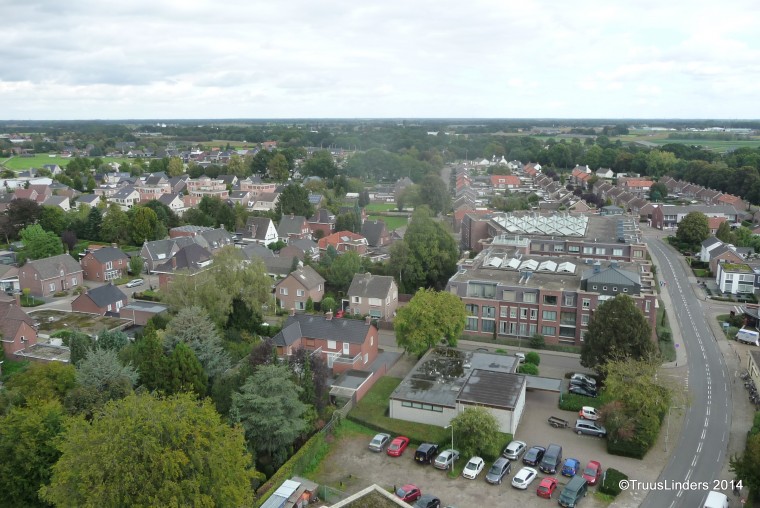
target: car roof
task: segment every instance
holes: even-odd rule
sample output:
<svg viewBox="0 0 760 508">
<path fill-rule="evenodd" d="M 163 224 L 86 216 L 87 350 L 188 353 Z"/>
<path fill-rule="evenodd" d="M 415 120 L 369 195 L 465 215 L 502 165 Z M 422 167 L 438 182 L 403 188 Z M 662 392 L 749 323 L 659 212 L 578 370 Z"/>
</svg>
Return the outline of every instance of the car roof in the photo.
<svg viewBox="0 0 760 508">
<path fill-rule="evenodd" d="M 540 485 L 541 484 L 548 483 L 557 483 L 557 479 L 552 477 L 544 477 L 541 481 Z"/>
<path fill-rule="evenodd" d="M 598 467 L 601 467 L 601 463 L 595 460 L 592 460 L 587 463 L 587 467 L 594 465 Z"/>
<path fill-rule="evenodd" d="M 399 441 L 408 440 L 410 439 L 404 436 L 398 436 L 392 441 Z"/>
<path fill-rule="evenodd" d="M 572 463 L 580 464 L 580 462 L 578 459 L 572 458 L 568 458 L 565 460 L 565 464 Z"/>
<path fill-rule="evenodd" d="M 522 445 L 523 447 L 527 446 L 525 442 L 517 440 L 513 440 L 506 446 L 509 447 L 513 445 Z"/>
<path fill-rule="evenodd" d="M 407 484 L 402 486 L 402 490 L 417 489 L 418 487 L 414 484 Z"/>
<path fill-rule="evenodd" d="M 477 456 L 474 456 L 473 458 L 472 456 L 468 462 L 484 462 L 484 461 L 481 457 Z"/>
</svg>

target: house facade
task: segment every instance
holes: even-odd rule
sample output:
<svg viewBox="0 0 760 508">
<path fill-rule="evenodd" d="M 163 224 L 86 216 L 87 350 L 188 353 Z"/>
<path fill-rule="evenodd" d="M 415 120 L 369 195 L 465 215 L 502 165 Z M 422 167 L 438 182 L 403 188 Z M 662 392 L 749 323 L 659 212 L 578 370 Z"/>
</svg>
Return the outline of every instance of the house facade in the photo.
<svg viewBox="0 0 760 508">
<path fill-rule="evenodd" d="M 348 300 L 348 311 L 352 314 L 368 315 L 377 319 L 389 320 L 394 317 L 398 304 L 398 288 L 393 277 L 373 275 L 369 273 L 355 275 L 347 292 Z"/>
<path fill-rule="evenodd" d="M 126 306 L 128 298 L 119 288 L 110 283 L 89 290 L 76 298 L 71 304 L 73 312 L 78 312 L 103 315 L 110 313 L 118 315 L 121 308 Z"/>
<path fill-rule="evenodd" d="M 29 261 L 19 268 L 19 284 L 22 290 L 29 288 L 31 296 L 44 297 L 52 296 L 55 292 L 67 291 L 81 285 L 83 281 L 83 269 L 69 254 L 62 254 L 57 256 L 37 260 Z"/>
<path fill-rule="evenodd" d="M 314 269 L 309 266 L 299 266 L 298 268 L 276 284 L 275 291 L 279 308 L 287 309 L 293 309 L 297 311 L 302 311 L 306 310 L 307 302 L 310 297 L 313 302 L 321 302 L 324 295 L 324 287 L 325 281 Z"/>
<path fill-rule="evenodd" d="M 129 266 L 129 258 L 124 252 L 117 248 L 113 247 L 105 247 L 94 250 L 89 250 L 85 255 L 80 262 L 83 272 L 83 278 L 87 280 L 104 282 L 120 278 L 126 274 Z"/>
<path fill-rule="evenodd" d="M 6 358 L 11 359 L 15 358 L 16 353 L 36 343 L 37 341 L 37 332 L 33 320 L 27 315 L 14 298 L 3 296 L 0 299 L 0 341 Z"/>
<path fill-rule="evenodd" d="M 283 215 L 277 228 L 278 235 L 278 239 L 286 243 L 292 240 L 303 239 L 307 239 L 311 238 L 311 231 L 307 219 L 302 216 L 296 216 L 292 215 Z"/>
</svg>

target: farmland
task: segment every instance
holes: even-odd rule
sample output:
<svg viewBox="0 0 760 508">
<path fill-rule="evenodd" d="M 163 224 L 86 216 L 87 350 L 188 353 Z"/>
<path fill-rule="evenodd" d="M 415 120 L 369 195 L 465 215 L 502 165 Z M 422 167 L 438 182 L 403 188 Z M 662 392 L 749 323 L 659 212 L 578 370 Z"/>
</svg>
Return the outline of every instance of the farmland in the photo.
<svg viewBox="0 0 760 508">
<path fill-rule="evenodd" d="M 56 164 L 63 168 L 72 160 L 70 158 L 55 156 L 52 157 L 46 154 L 37 154 L 32 157 L 13 157 L 6 159 L 0 160 L 0 165 L 6 168 L 16 171 L 23 171 L 32 168 L 40 168 L 47 164 Z M 101 158 L 105 162 L 122 162 L 130 160 L 125 158 Z"/>
</svg>

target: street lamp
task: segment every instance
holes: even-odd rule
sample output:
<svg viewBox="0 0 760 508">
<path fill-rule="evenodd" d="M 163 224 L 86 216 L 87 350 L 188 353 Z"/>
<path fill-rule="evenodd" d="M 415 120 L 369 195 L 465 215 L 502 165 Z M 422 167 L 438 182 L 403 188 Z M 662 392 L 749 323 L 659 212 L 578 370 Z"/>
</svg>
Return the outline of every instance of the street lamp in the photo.
<svg viewBox="0 0 760 508">
<path fill-rule="evenodd" d="M 445 429 L 451 428 L 451 449 L 453 452 L 454 448 L 454 429 L 453 424 L 451 424 L 447 426 L 446 425 Z"/>
</svg>

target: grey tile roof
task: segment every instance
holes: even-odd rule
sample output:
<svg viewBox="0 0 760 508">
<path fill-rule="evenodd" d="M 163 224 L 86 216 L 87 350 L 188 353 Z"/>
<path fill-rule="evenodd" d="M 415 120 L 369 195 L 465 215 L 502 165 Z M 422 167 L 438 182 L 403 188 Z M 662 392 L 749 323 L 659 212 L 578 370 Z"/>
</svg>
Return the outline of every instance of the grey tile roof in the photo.
<svg viewBox="0 0 760 508">
<path fill-rule="evenodd" d="M 103 247 L 105 248 L 98 249 L 92 252 L 93 257 L 101 263 L 105 263 L 110 261 L 114 261 L 120 259 L 128 258 L 128 256 L 120 249 L 112 247 Z"/>
<path fill-rule="evenodd" d="M 322 316 L 298 315 L 289 316 L 282 330 L 273 337 L 274 344 L 282 346 L 293 344 L 298 338 L 305 337 L 317 339 L 331 340 L 363 344 L 371 325 L 367 325 L 364 320 L 342 319 L 334 318 L 329 320 Z"/>
<path fill-rule="evenodd" d="M 301 216 L 293 216 L 283 215 L 278 226 L 277 225 L 278 237 L 284 238 L 290 235 L 300 235 L 302 227 L 306 221 L 305 217 Z"/>
<path fill-rule="evenodd" d="M 182 248 L 175 254 L 173 258 L 159 266 L 154 270 L 158 272 L 173 272 L 179 270 L 187 269 L 193 271 L 200 269 L 200 264 L 210 260 L 212 256 L 210 252 L 198 244 L 191 244 Z"/>
<path fill-rule="evenodd" d="M 720 240 L 713 236 L 714 237 L 710 237 L 703 241 L 701 245 L 704 247 L 709 247 L 718 244 L 722 243 Z"/>
<path fill-rule="evenodd" d="M 274 258 L 275 256 L 274 252 L 270 249 L 265 246 L 258 244 L 248 245 L 241 249 L 245 257 L 249 260 L 269 258 Z"/>
<path fill-rule="evenodd" d="M 277 256 L 273 257 L 267 257 L 262 259 L 265 265 L 268 274 L 270 274 L 281 277 L 286 277 L 290 273 L 292 265 L 292 258 L 284 258 Z"/>
<path fill-rule="evenodd" d="M 27 264 L 32 266 L 37 272 L 41 280 L 45 280 L 59 276 L 62 269 L 66 275 L 83 272 L 83 270 L 77 261 L 67 254 L 62 254 L 52 257 L 30 261 Z"/>
<path fill-rule="evenodd" d="M 80 202 L 86 204 L 93 204 L 97 203 L 100 199 L 100 196 L 93 194 L 83 194 L 77 198 L 77 202 Z"/>
<path fill-rule="evenodd" d="M 266 217 L 249 217 L 247 221 L 245 229 L 243 233 L 244 238 L 251 238 L 257 240 L 264 240 L 270 224 L 272 220 Z"/>
<path fill-rule="evenodd" d="M 109 283 L 99 287 L 87 291 L 86 295 L 100 308 L 104 308 L 109 305 L 127 298 L 125 294 L 117 287 Z"/>
<path fill-rule="evenodd" d="M 129 197 L 133 194 L 137 192 L 133 187 L 129 186 L 128 186 L 121 189 L 115 193 L 112 197 L 112 199 L 125 199 Z"/>
<path fill-rule="evenodd" d="M 145 246 L 151 259 L 156 260 L 160 260 L 167 259 L 171 254 L 173 248 L 176 244 L 175 239 L 165 239 L 163 240 L 159 240 L 147 242 L 146 241 Z"/>
<path fill-rule="evenodd" d="M 294 246 L 300 249 L 305 252 L 312 250 L 318 250 L 318 244 L 310 239 L 297 239 L 290 242 L 290 245 Z"/>
<path fill-rule="evenodd" d="M 355 274 L 347 294 L 352 297 L 357 296 L 368 298 L 385 298 L 388 294 L 394 281 L 393 277 L 389 276 L 383 276 L 366 274 Z"/>
<path fill-rule="evenodd" d="M 367 220 L 362 224 L 361 234 L 368 240 L 368 245 L 373 247 L 380 246 L 381 240 L 384 233 L 387 235 L 387 228 L 384 221 L 380 220 L 371 221 Z"/>
<path fill-rule="evenodd" d="M 306 266 L 300 267 L 296 270 L 290 273 L 289 277 L 294 277 L 297 281 L 303 285 L 309 290 L 317 288 L 319 285 L 324 284 L 325 280 L 319 273 L 307 264 Z"/>
<path fill-rule="evenodd" d="M 178 198 L 181 200 L 181 199 L 178 195 L 174 194 L 166 193 L 164 193 L 159 196 L 158 201 L 166 205 L 170 205 L 174 200 Z"/>
<path fill-rule="evenodd" d="M 49 196 L 42 204 L 46 206 L 59 206 L 65 202 L 69 200 L 69 198 L 65 196 Z"/>
<path fill-rule="evenodd" d="M 335 216 L 328 210 L 324 208 L 319 208 L 315 213 L 315 215 L 309 218 L 309 222 L 314 223 L 323 223 L 327 224 L 335 222 Z"/>
<path fill-rule="evenodd" d="M 234 241 L 232 234 L 225 229 L 219 228 L 215 229 L 209 230 L 200 233 L 195 239 L 198 244 L 211 250 L 219 249 L 227 245 L 232 245 Z"/>
<path fill-rule="evenodd" d="M 625 270 L 615 267 L 609 267 L 594 274 L 594 268 L 584 272 L 582 279 L 592 283 L 603 284 L 623 284 L 627 285 L 634 284 L 641 284 L 640 276 L 636 273 Z"/>
</svg>

